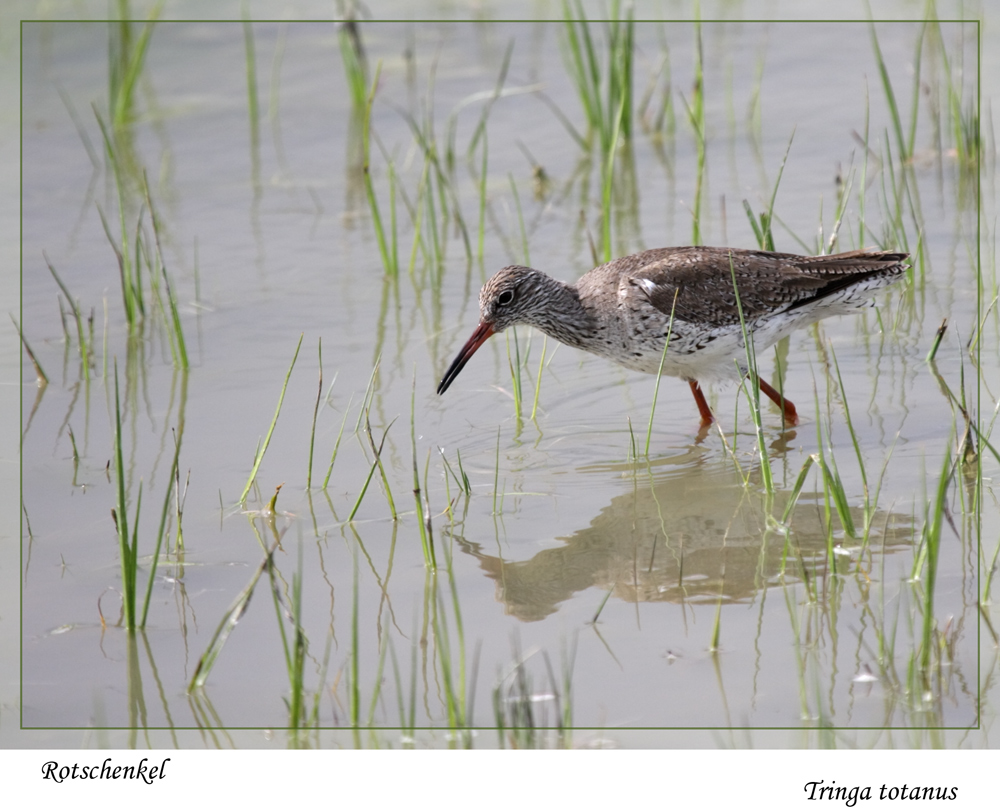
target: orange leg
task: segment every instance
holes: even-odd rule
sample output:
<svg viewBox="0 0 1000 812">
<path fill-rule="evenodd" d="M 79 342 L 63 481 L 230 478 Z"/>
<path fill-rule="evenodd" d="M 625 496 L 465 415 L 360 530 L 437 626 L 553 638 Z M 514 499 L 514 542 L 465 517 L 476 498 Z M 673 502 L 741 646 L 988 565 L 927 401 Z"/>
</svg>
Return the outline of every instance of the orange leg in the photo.
<svg viewBox="0 0 1000 812">
<path fill-rule="evenodd" d="M 797 411 L 793 403 L 776 390 L 762 378 L 758 377 L 759 387 L 762 392 L 783 410 L 785 422 L 793 426 L 798 424 L 798 420 Z"/>
<path fill-rule="evenodd" d="M 689 380 L 688 382 L 697 404 L 700 413 L 703 427 L 709 425 L 715 420 L 699 384 L 696 380 Z"/>
</svg>

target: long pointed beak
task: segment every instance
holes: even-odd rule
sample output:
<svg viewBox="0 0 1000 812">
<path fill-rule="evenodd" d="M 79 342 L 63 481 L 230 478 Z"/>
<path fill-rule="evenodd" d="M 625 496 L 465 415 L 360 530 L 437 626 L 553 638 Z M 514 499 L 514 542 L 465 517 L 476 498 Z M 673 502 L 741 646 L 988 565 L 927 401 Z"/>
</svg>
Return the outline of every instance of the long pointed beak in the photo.
<svg viewBox="0 0 1000 812">
<path fill-rule="evenodd" d="M 480 323 L 445 373 L 437 389 L 437 395 L 443 394 L 458 375 L 475 352 L 494 332 L 493 325 L 485 321 Z"/>
</svg>

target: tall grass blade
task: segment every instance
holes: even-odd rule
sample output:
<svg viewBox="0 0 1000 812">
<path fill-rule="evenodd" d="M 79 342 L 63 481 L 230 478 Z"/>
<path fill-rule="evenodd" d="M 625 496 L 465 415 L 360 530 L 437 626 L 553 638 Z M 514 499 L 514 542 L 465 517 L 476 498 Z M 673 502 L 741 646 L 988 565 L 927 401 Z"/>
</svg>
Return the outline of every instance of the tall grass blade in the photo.
<svg viewBox="0 0 1000 812">
<path fill-rule="evenodd" d="M 515 416 L 519 425 L 522 418 L 522 395 L 521 374 L 522 366 L 520 354 L 520 346 L 517 335 L 516 328 L 512 327 L 509 332 L 505 334 L 507 345 L 508 360 L 512 379 L 513 396 L 515 408 Z M 513 357 L 511 357 L 511 350 L 513 346 Z"/>
<path fill-rule="evenodd" d="M 382 441 L 378 447 L 375 446 L 370 424 L 369 413 L 365 413 L 365 431 L 371 449 L 375 458 L 376 464 L 380 474 L 392 518 L 396 520 L 398 516 L 395 508 L 387 475 L 381 459 L 381 453 L 388 431 L 395 419 L 389 423 L 383 436 Z"/>
<path fill-rule="evenodd" d="M 750 387 L 747 391 L 751 414 L 754 424 L 757 443 L 758 454 L 761 464 L 761 475 L 766 492 L 770 495 L 774 495 L 774 483 L 764 438 L 759 395 L 759 381 L 752 333 L 747 328 L 743 310 L 732 256 L 730 255 L 730 268 L 736 302 L 744 345 L 746 364 L 750 381 Z"/>
<path fill-rule="evenodd" d="M 648 458 L 654 417 L 660 382 L 662 377 L 662 373 L 672 334 L 672 329 L 676 304 L 678 296 L 680 292 L 680 286 L 675 291 L 674 299 L 672 303 L 665 344 L 662 352 L 655 383 L 653 398 L 647 430 L 647 434 L 644 452 L 644 456 Z"/>
<path fill-rule="evenodd" d="M 361 504 L 376 470 L 380 467 L 380 460 L 381 452 L 388 434 L 389 430 L 395 421 L 395 417 L 385 429 L 381 440 L 377 448 L 373 446 L 373 450 L 375 454 L 375 459 L 371 466 L 368 474 L 350 514 L 347 519 L 348 523 L 353 520 Z M 367 422 L 367 411 L 365 418 Z"/>
<path fill-rule="evenodd" d="M 535 390 L 530 418 L 533 422 L 536 418 L 540 395 L 540 390 L 547 349 L 547 336 L 543 336 L 542 349 L 540 354 L 538 370 L 536 379 Z"/>
<path fill-rule="evenodd" d="M 256 71 L 255 43 L 252 23 L 249 17 L 247 6 L 245 1 L 242 6 L 241 12 L 244 41 L 248 113 L 252 173 L 254 188 L 259 187 L 260 150 L 260 127 L 259 98 Z"/>
<path fill-rule="evenodd" d="M 898 107 L 889 74 L 879 44 L 874 21 L 869 20 L 869 33 L 878 66 L 880 76 L 887 102 L 887 106 L 891 116 L 894 136 L 896 140 L 898 153 L 901 161 L 905 162 L 911 157 L 912 153 L 905 138 Z"/>
<path fill-rule="evenodd" d="M 181 425 L 179 433 L 175 433 L 174 438 L 175 450 L 167 480 L 167 488 L 164 499 L 156 540 L 156 544 L 153 552 L 141 619 L 139 623 L 139 628 L 145 628 L 162 544 L 166 534 L 166 525 L 169 508 L 175 482 L 178 478 L 179 457 L 183 432 L 183 425 Z M 181 529 L 178 525 L 178 534 Z"/>
<path fill-rule="evenodd" d="M 387 238 L 372 178 L 370 161 L 371 157 L 371 119 L 375 96 L 381 72 L 381 61 L 376 66 L 375 72 L 366 101 L 362 123 L 362 144 L 364 185 L 372 217 L 372 222 L 383 265 L 387 275 L 393 279 L 398 278 L 399 266 L 395 232 L 393 232 L 391 247 Z M 392 217 L 395 222 L 394 204 Z"/>
<path fill-rule="evenodd" d="M 167 296 L 167 300 L 170 312 L 170 318 L 168 322 L 167 331 L 171 341 L 171 348 L 175 361 L 175 366 L 184 370 L 189 369 L 189 364 L 183 330 L 176 299 L 167 271 L 166 264 L 161 245 L 159 222 L 151 198 L 145 172 L 143 172 L 143 188 L 146 206 L 148 210 L 153 231 L 158 262 Z"/>
<path fill-rule="evenodd" d="M 415 508 L 425 565 L 433 569 L 437 567 L 436 556 L 433 544 L 433 540 L 428 530 L 427 519 L 424 514 L 424 503 L 422 497 L 420 480 L 417 459 L 417 453 L 415 429 L 415 404 L 416 370 L 414 372 L 411 394 L 411 442 L 413 473 L 413 491 L 415 502 Z"/>
<path fill-rule="evenodd" d="M 338 452 L 352 401 L 353 400 L 349 400 L 348 405 L 344 412 L 340 429 L 332 452 L 330 461 L 327 472 L 322 485 L 323 490 L 327 489 Z"/>
<path fill-rule="evenodd" d="M 934 648 L 936 623 L 934 616 L 934 604 L 943 517 L 947 511 L 947 495 L 953 472 L 950 448 L 946 452 L 943 460 L 935 500 L 928 506 L 931 512 L 925 525 L 923 543 L 925 547 L 924 596 L 920 666 L 925 686 L 929 686 L 931 659 Z"/>
<path fill-rule="evenodd" d="M 117 496 L 117 510 L 112 511 L 119 539 L 119 550 L 125 624 L 129 631 L 136 629 L 136 615 L 135 611 L 137 563 L 133 543 L 129 540 L 127 503 L 125 493 L 125 471 L 123 459 L 123 448 L 121 424 L 121 408 L 119 392 L 117 363 L 115 363 L 114 375 L 115 387 L 115 434 L 114 461 Z"/>
<path fill-rule="evenodd" d="M 319 336 L 318 343 L 318 381 L 317 396 L 314 408 L 311 425 L 307 468 L 306 489 L 311 490 L 313 460 L 315 440 L 315 435 L 316 425 L 320 403 L 322 399 L 323 385 L 322 352 L 322 340 Z"/>
<path fill-rule="evenodd" d="M 304 334 L 301 334 L 291 363 L 285 377 L 274 415 L 262 446 L 255 455 L 253 466 L 244 489 L 238 501 L 239 504 L 244 504 L 248 494 L 256 477 L 257 472 L 265 454 L 278 419 L 288 383 L 300 349 Z"/>
<path fill-rule="evenodd" d="M 112 24 L 112 42 L 109 55 L 110 61 L 109 79 L 112 120 L 116 130 L 131 122 L 135 86 L 143 67 L 154 25 L 164 5 L 164 0 L 158 0 L 150 13 L 149 20 L 140 31 L 138 39 L 133 48 L 131 31 L 132 23 L 127 20 L 120 20 Z"/>
</svg>

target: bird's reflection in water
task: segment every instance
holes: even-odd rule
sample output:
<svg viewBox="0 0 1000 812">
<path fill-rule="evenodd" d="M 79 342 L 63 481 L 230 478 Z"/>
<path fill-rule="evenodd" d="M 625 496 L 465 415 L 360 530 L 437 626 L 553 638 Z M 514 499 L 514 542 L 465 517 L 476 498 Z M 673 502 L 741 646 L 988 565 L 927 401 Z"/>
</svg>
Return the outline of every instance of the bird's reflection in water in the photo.
<svg viewBox="0 0 1000 812">
<path fill-rule="evenodd" d="M 783 489 L 770 498 L 752 483 L 748 488 L 732 466 L 696 465 L 656 478 L 635 479 L 632 491 L 613 498 L 587 526 L 555 539 L 562 544 L 543 550 L 524 561 L 508 560 L 486 551 L 496 546 L 456 536 L 460 549 L 477 559 L 481 568 L 496 582 L 498 598 L 507 613 L 526 621 L 540 620 L 555 612 L 560 603 L 591 587 L 612 591 L 614 597 L 624 601 L 737 602 L 751 599 L 762 588 L 775 582 L 801 579 L 803 566 L 821 573 L 828 569 L 827 541 L 830 529 L 836 544 L 852 547 L 861 543 L 846 536 L 835 516 L 829 528 L 822 494 L 801 492 L 784 526 L 780 522 L 791 494 Z M 876 530 L 868 542 L 874 550 L 891 549 L 912 544 L 912 520 L 907 514 L 879 512 L 870 525 Z M 838 566 L 856 566 L 848 555 L 837 555 Z M 852 516 L 856 527 L 864 526 L 860 508 Z"/>
</svg>

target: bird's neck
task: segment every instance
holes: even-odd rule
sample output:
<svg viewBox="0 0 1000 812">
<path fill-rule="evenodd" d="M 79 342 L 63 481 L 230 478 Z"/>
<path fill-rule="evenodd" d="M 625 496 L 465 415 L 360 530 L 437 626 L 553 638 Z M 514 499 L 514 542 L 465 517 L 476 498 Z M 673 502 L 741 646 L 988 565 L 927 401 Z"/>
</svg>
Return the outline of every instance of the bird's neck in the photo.
<svg viewBox="0 0 1000 812">
<path fill-rule="evenodd" d="M 547 277 L 546 282 L 546 306 L 544 310 L 533 314 L 527 323 L 562 343 L 576 347 L 584 347 L 594 334 L 596 327 L 596 320 L 582 302 L 575 286 Z"/>
</svg>

